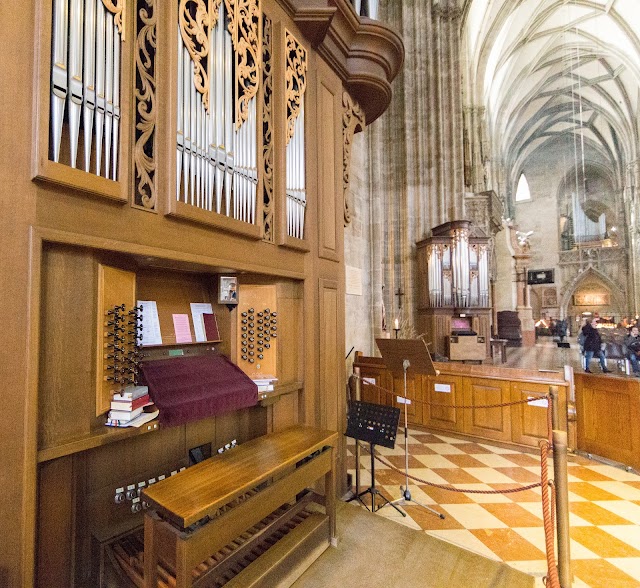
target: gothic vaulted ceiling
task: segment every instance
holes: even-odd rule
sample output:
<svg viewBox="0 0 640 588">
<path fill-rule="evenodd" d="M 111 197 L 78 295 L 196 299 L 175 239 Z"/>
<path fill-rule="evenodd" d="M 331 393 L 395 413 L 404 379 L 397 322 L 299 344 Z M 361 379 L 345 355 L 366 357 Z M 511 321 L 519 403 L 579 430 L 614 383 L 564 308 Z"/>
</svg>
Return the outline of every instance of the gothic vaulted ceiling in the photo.
<svg viewBox="0 0 640 588">
<path fill-rule="evenodd" d="M 578 151 L 584 152 L 585 144 L 622 181 L 624 166 L 637 158 L 640 91 L 640 20 L 638 16 L 639 0 L 465 0 L 463 14 L 463 42 L 466 48 L 470 77 L 466 86 L 468 106 L 486 106 L 488 129 L 495 156 L 516 174 L 533 150 L 554 139 L 571 137 Z"/>
</svg>

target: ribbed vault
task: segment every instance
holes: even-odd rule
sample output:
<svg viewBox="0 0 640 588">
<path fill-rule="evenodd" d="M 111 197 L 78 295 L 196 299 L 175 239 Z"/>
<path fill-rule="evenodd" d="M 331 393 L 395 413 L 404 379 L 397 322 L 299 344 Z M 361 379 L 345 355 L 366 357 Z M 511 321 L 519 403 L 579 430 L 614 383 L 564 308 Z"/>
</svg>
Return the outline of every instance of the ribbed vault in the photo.
<svg viewBox="0 0 640 588">
<path fill-rule="evenodd" d="M 463 10 L 463 41 L 466 45 L 468 81 L 465 85 L 467 104 L 486 107 L 487 127 L 493 159 L 501 164 L 508 174 L 508 181 L 513 187 L 529 155 L 550 141 L 571 138 L 575 159 L 580 160 L 586 149 L 613 172 L 617 189 L 622 187 L 626 165 L 636 160 L 638 145 L 638 114 L 640 99 L 640 20 L 637 16 L 638 0 L 465 0 Z"/>
</svg>

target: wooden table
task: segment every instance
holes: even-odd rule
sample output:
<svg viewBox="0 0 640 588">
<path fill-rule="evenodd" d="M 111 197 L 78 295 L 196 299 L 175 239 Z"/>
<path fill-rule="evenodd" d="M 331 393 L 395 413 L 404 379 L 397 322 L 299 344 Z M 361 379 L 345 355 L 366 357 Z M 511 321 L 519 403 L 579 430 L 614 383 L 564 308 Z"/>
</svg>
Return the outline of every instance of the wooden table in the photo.
<svg viewBox="0 0 640 588">
<path fill-rule="evenodd" d="M 283 431 L 260 437 L 191 467 L 177 475 L 145 488 L 143 499 L 151 506 L 145 515 L 145 588 L 157 588 L 157 565 L 159 556 L 169 559 L 176 568 L 176 588 L 191 586 L 193 569 L 211 555 L 219 551 L 272 512 L 320 479 L 324 478 L 324 503 L 328 525 L 328 536 L 323 539 L 324 548 L 335 541 L 335 451 L 338 433 L 304 426 L 294 426 Z M 241 497 L 236 506 L 221 513 L 219 509 Z M 193 529 L 188 528 L 205 517 L 211 517 L 210 521 Z M 247 586 L 252 585 L 247 570 L 242 583 Z M 247 498 L 246 493 L 258 487 L 259 491 Z M 313 553 L 321 553 L 315 545 Z"/>
<path fill-rule="evenodd" d="M 501 363 L 507 363 L 507 358 L 506 345 L 508 341 L 507 339 L 490 339 L 491 349 L 491 356 L 493 360 L 498 350 L 500 351 Z"/>
</svg>

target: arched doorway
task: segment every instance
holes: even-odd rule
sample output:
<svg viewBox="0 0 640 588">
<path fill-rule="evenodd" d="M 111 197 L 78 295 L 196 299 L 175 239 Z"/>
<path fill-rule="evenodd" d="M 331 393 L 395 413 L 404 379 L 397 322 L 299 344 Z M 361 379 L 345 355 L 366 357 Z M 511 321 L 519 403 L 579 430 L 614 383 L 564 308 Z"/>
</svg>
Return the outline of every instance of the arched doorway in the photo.
<svg viewBox="0 0 640 588">
<path fill-rule="evenodd" d="M 562 298 L 561 305 L 561 314 L 568 319 L 570 334 L 575 335 L 581 326 L 581 319 L 586 315 L 590 316 L 611 317 L 617 322 L 624 316 L 626 309 L 624 298 L 621 288 L 606 276 L 593 268 L 590 268 L 578 275 L 567 288 Z"/>
</svg>

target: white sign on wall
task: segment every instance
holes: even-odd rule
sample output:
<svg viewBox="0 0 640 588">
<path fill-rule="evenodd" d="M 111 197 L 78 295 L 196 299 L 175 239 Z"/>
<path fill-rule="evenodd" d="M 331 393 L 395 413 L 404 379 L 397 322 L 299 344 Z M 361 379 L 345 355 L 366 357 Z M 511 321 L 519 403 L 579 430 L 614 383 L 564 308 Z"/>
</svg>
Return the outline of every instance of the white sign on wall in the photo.
<svg viewBox="0 0 640 588">
<path fill-rule="evenodd" d="M 362 296 L 363 292 L 362 283 L 362 269 L 346 265 L 346 294 Z"/>
</svg>

